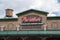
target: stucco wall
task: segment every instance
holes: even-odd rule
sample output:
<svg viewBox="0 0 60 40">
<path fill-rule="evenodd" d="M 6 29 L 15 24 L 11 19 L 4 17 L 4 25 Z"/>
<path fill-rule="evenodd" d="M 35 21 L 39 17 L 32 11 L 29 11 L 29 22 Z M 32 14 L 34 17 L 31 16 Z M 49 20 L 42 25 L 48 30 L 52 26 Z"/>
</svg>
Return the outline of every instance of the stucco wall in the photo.
<svg viewBox="0 0 60 40">
<path fill-rule="evenodd" d="M 17 21 L 5 21 L 7 22 L 3 21 L 0 21 L 0 28 L 4 27 L 2 28 L 5 30 L 16 30 L 16 28 L 18 25 Z"/>
<path fill-rule="evenodd" d="M 26 30 L 43 30 L 44 29 L 44 25 L 46 26 L 47 30 L 60 30 L 60 20 L 59 19 L 57 20 L 52 20 L 54 19 L 51 20 L 47 19 L 46 15 L 42 14 L 43 13 L 33 12 L 30 12 L 26 13 L 24 15 L 20 15 L 17 20 L 12 21 L 14 20 L 10 21 L 0 21 L 0 30 L 3 30 L 1 28 L 2 26 L 4 30 L 17 30 L 18 27 L 19 30 L 23 30 L 21 29 Z M 20 25 L 22 21 L 21 19 L 23 19 L 21 18 L 28 15 L 37 15 L 41 17 L 42 17 L 42 23 L 44 23 L 43 25 L 39 26 L 22 26 Z"/>
<path fill-rule="evenodd" d="M 60 20 L 55 20 L 51 19 L 53 20 L 47 20 L 48 25 L 47 29 L 50 30 L 60 30 Z"/>
</svg>

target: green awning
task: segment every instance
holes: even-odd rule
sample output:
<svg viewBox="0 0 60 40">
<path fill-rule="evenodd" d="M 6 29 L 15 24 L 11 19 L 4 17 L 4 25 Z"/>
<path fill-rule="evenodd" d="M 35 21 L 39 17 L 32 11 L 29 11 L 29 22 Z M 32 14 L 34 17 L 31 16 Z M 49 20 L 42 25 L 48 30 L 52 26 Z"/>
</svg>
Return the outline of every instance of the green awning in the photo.
<svg viewBox="0 0 60 40">
<path fill-rule="evenodd" d="M 49 31 L 39 30 L 21 30 L 17 31 L 0 31 L 0 36 L 11 35 L 60 35 L 60 31 L 56 31 L 52 30 L 54 31 L 50 30 L 51 31 L 47 30 Z"/>
<path fill-rule="evenodd" d="M 25 26 L 23 25 L 28 25 L 26 26 L 31 25 L 41 25 L 45 23 L 20 23 L 20 25 Z"/>
</svg>

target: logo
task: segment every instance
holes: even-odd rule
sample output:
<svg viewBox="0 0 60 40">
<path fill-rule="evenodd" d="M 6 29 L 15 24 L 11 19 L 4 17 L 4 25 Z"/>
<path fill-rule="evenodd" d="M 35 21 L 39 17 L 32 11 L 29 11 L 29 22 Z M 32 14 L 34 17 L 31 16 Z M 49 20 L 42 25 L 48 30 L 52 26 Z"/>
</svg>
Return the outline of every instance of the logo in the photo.
<svg viewBox="0 0 60 40">
<path fill-rule="evenodd" d="M 25 23 L 41 23 L 42 21 L 42 17 L 41 17 L 37 15 L 30 15 L 22 17 L 22 22 Z"/>
</svg>

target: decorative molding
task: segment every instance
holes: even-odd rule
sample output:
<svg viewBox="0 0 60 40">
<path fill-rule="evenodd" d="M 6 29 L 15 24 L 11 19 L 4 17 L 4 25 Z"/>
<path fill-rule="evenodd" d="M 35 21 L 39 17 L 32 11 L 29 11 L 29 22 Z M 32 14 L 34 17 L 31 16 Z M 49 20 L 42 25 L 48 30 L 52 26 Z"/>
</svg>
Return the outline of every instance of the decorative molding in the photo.
<svg viewBox="0 0 60 40">
<path fill-rule="evenodd" d="M 24 26 L 25 25 L 43 25 L 45 23 L 20 23 L 20 25 Z"/>
</svg>

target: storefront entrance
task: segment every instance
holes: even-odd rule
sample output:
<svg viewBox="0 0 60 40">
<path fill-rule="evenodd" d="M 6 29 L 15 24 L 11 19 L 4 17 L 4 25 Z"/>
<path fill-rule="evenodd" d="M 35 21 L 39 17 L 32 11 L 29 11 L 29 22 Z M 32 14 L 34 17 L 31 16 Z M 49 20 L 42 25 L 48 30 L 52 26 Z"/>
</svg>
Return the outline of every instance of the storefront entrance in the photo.
<svg viewBox="0 0 60 40">
<path fill-rule="evenodd" d="M 25 37 L 19 36 L 15 36 L 17 37 L 11 36 L 7 36 L 9 37 L 0 37 L 0 40 L 60 40 L 60 37 L 46 37 L 34 36 L 23 36 Z"/>
<path fill-rule="evenodd" d="M 41 40 L 41 38 L 39 37 L 34 36 L 36 37 L 33 36 L 28 36 L 24 37 L 18 36 L 20 37 L 0 37 L 0 40 Z"/>
<path fill-rule="evenodd" d="M 41 40 L 41 38 L 39 37 L 29 37 L 25 40 Z"/>
<path fill-rule="evenodd" d="M 45 40 L 60 40 L 60 37 L 53 37 L 52 38 L 48 38 Z"/>
</svg>

